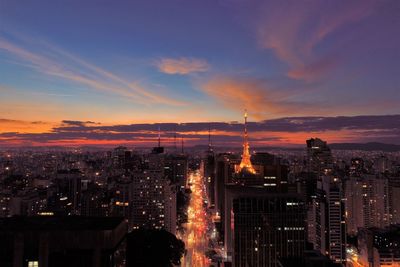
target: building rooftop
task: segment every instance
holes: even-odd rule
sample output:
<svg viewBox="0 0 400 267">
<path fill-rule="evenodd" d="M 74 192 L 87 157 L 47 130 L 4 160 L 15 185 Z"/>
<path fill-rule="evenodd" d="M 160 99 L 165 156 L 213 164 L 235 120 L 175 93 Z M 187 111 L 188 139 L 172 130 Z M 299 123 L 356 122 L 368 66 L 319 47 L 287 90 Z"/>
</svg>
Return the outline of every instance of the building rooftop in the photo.
<svg viewBox="0 0 400 267">
<path fill-rule="evenodd" d="M 124 220 L 123 218 L 111 217 L 104 217 L 100 218 L 92 217 L 67 216 L 63 217 L 55 216 L 45 216 L 23 217 L 15 216 L 17 217 L 4 218 L 0 218 L 0 231 L 64 231 L 74 231 L 97 230 L 111 230 L 117 228 Z"/>
</svg>

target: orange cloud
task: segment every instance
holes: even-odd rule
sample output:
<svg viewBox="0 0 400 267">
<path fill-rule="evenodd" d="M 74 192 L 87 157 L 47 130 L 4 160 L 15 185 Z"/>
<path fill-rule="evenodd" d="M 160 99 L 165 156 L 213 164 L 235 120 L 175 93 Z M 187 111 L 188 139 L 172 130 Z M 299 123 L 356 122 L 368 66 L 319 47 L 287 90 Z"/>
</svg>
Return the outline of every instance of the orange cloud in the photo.
<svg viewBox="0 0 400 267">
<path fill-rule="evenodd" d="M 158 62 L 156 64 L 159 70 L 160 71 L 167 74 L 187 74 L 197 72 L 203 72 L 208 70 L 209 69 L 209 65 L 206 61 L 202 59 L 190 58 L 186 58 L 182 57 L 182 58 L 175 59 L 171 58 L 166 58 L 162 59 Z"/>
<path fill-rule="evenodd" d="M 249 112 L 251 117 L 258 119 L 262 119 L 291 114 L 301 115 L 310 114 L 314 114 L 317 104 L 300 103 L 300 102 L 291 101 L 290 98 L 293 97 L 293 93 L 290 94 L 281 90 L 273 90 L 265 81 L 254 79 L 249 79 L 226 77 L 220 77 L 211 80 L 201 85 L 201 89 L 206 93 L 214 98 L 220 103 L 229 109 L 241 112 L 246 108 Z"/>
<path fill-rule="evenodd" d="M 9 132 L 30 133 L 38 133 L 51 132 L 51 130 L 57 125 L 55 124 L 50 122 L 36 121 L 30 122 L 32 121 L 15 120 L 5 119 L 1 119 L 0 117 L 0 133 Z"/>
<path fill-rule="evenodd" d="M 264 89 L 263 85 L 260 81 L 252 80 L 242 80 L 222 77 L 214 79 L 202 85 L 202 89 L 208 94 L 216 99 L 228 108 L 240 111 L 247 109 L 253 114 L 264 113 L 276 109 L 276 105 L 267 99 L 272 99 Z"/>
</svg>

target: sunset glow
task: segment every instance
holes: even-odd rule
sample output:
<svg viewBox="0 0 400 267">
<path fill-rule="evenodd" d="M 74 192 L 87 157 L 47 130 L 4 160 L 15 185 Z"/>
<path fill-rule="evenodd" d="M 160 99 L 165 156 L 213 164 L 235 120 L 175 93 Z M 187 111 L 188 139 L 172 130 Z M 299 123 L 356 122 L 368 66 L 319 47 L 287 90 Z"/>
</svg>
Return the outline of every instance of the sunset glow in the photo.
<svg viewBox="0 0 400 267">
<path fill-rule="evenodd" d="M 388 118 L 388 114 L 399 114 L 400 38 L 395 25 L 398 20 L 397 1 L 352 1 L 326 5 L 319 1 L 303 3 L 236 1 L 206 1 L 186 3 L 171 1 L 158 3 L 156 9 L 146 1 L 94 4 L 89 1 L 71 3 L 71 7 L 61 10 L 53 1 L 45 1 L 40 4 L 3 1 L 0 10 L 1 23 L 0 34 L 0 146 L 29 145 L 114 145 L 118 144 L 149 145 L 153 143 L 152 135 L 147 132 L 149 125 L 180 123 L 176 127 L 177 134 L 184 137 L 188 146 L 206 144 L 208 127 L 194 130 L 186 127 L 187 123 L 222 123 L 225 127 L 211 127 L 214 141 L 222 146 L 226 144 L 239 146 L 238 129 L 232 130 L 229 124 L 239 121 L 244 108 L 248 110 L 250 122 L 307 118 L 307 124 L 314 117 L 338 121 L 334 126 L 292 131 L 284 127 L 271 129 L 252 129 L 251 141 L 254 146 L 272 145 L 287 146 L 303 144 L 305 139 L 317 135 L 331 142 L 379 141 L 387 143 L 399 143 L 399 131 L 391 126 L 400 124 L 397 116 Z M 94 122 L 74 133 L 60 132 L 64 121 Z M 172 129 L 161 128 L 166 143 L 172 145 Z M 364 119 L 372 115 L 382 123 L 371 127 Z M 121 125 L 135 125 L 135 131 L 113 131 Z M 101 136 L 91 128 L 96 125 L 104 128 Z M 352 124 L 357 125 L 357 132 L 353 131 Z"/>
</svg>

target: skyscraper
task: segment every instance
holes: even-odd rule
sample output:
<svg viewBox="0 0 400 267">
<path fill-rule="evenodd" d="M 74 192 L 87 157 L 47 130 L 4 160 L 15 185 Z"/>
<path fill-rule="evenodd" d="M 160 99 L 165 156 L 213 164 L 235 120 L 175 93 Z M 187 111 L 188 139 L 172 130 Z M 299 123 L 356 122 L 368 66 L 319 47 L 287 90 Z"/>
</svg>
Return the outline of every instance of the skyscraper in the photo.
<svg viewBox="0 0 400 267">
<path fill-rule="evenodd" d="M 376 227 L 383 228 L 390 224 L 389 186 L 388 179 L 384 177 L 378 177 L 374 175 L 364 175 L 360 178 L 352 177 L 345 182 L 346 212 L 346 221 L 348 225 L 348 234 L 357 234 L 358 228 Z"/>
<path fill-rule="evenodd" d="M 225 208 L 225 247 L 229 259 L 231 257 L 234 266 L 277 266 L 278 258 L 298 257 L 302 257 L 305 246 L 305 203 L 297 194 L 279 193 L 272 193 L 265 188 L 251 187 L 236 185 L 229 185 L 226 187 Z"/>
<path fill-rule="evenodd" d="M 318 138 L 312 138 L 306 141 L 307 147 L 307 165 L 309 173 L 313 173 L 317 175 L 317 177 L 331 173 L 333 166 L 333 161 L 331 151 L 329 147 L 326 142 Z"/>
<path fill-rule="evenodd" d="M 216 161 L 214 152 L 212 147 L 211 140 L 211 132 L 209 128 L 208 143 L 208 148 L 205 154 L 204 161 L 204 176 L 206 183 L 206 189 L 209 201 L 209 206 L 211 207 L 215 207 L 215 195 L 216 179 L 215 175 L 216 171 Z"/>
<path fill-rule="evenodd" d="M 317 197 L 314 203 L 315 207 L 315 228 L 316 236 L 314 248 L 321 251 L 322 254 L 328 257 L 336 263 L 345 264 L 346 260 L 346 249 L 345 251 L 346 242 L 345 206 L 344 205 L 342 188 L 340 179 L 334 176 L 322 176 L 317 185 Z"/>
</svg>

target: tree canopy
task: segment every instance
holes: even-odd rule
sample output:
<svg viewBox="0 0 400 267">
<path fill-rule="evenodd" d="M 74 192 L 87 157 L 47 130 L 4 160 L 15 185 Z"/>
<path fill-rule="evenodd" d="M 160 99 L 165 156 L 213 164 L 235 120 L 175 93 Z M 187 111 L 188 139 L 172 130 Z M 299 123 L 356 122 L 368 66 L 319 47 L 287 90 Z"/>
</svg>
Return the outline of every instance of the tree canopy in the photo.
<svg viewBox="0 0 400 267">
<path fill-rule="evenodd" d="M 180 265 L 181 259 L 185 252 L 185 245 L 183 241 L 176 238 L 176 236 L 167 231 L 163 230 L 145 229 L 141 229 L 139 230 L 135 230 L 127 235 L 127 266 L 129 267 L 133 266 L 154 267 L 171 267 L 174 265 Z"/>
</svg>

